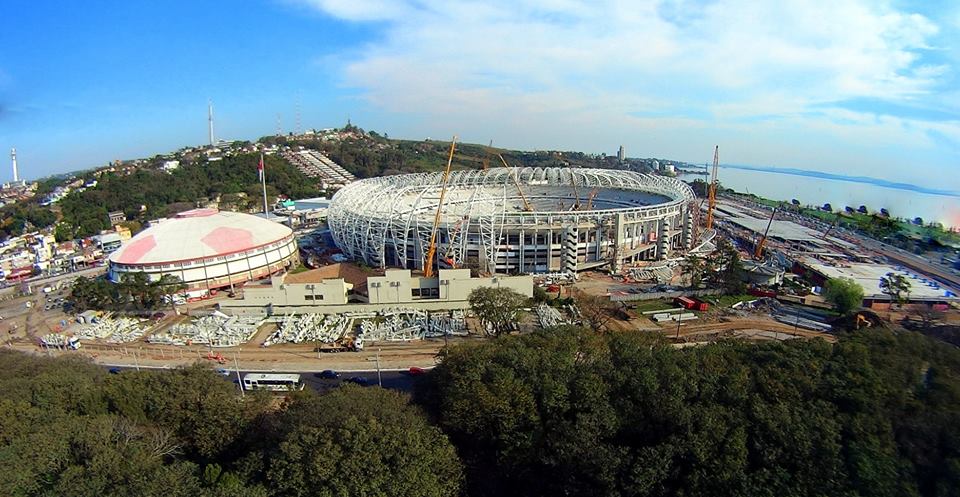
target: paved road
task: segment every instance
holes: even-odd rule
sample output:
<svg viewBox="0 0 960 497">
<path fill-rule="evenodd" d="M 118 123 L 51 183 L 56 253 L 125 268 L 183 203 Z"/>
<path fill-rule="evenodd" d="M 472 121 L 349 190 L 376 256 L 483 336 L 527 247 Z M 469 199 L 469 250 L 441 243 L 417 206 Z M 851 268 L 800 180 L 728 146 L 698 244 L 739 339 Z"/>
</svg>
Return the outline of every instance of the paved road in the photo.
<svg viewBox="0 0 960 497">
<path fill-rule="evenodd" d="M 324 392 L 337 387 L 344 383 L 348 378 L 359 377 L 366 379 L 371 387 L 378 385 L 378 372 L 374 371 L 360 371 L 342 372 L 340 379 L 324 379 L 317 376 L 317 372 L 308 372 L 300 373 L 302 381 L 311 388 L 319 392 Z M 380 378 L 383 388 L 391 389 L 411 393 L 418 378 L 406 371 L 381 371 Z M 236 383 L 237 379 L 236 370 L 228 369 L 225 379 Z M 135 371 L 136 367 L 112 367 L 105 366 L 112 370 L 117 369 L 121 371 Z M 248 371 L 240 370 L 241 379 L 245 374 L 252 372 L 267 372 L 265 371 Z M 162 368 L 142 368 L 145 370 Z"/>
</svg>

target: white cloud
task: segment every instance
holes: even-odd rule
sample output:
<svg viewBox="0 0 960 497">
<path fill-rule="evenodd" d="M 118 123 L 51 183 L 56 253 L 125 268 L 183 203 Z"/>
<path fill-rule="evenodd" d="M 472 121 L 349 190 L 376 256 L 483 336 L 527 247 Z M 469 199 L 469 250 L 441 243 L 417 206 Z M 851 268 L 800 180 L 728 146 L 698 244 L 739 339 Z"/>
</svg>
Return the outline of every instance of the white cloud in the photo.
<svg viewBox="0 0 960 497">
<path fill-rule="evenodd" d="M 692 155 L 679 149 L 685 142 L 668 135 L 690 130 L 687 146 L 709 148 L 706 144 L 762 125 L 780 131 L 766 154 L 748 150 L 730 160 L 778 163 L 773 150 L 779 143 L 791 143 L 804 150 L 805 131 L 840 135 L 859 149 L 872 139 L 887 139 L 923 150 L 934 146 L 924 132 L 932 130 L 953 140 L 957 123 L 937 123 L 828 108 L 831 102 L 867 98 L 935 107 L 941 104 L 938 86 L 954 69 L 942 63 L 926 63 L 921 55 L 942 30 L 935 21 L 918 14 L 897 10 L 890 4 L 857 0 L 757 2 L 749 0 L 690 1 L 588 1 L 565 0 L 454 2 L 435 0 L 384 1 L 376 0 L 302 0 L 331 16 L 350 21 L 384 21 L 383 35 L 342 66 L 343 84 L 360 89 L 372 106 L 392 112 L 426 116 L 425 132 L 437 135 L 442 124 L 484 136 L 500 134 L 513 145 L 595 149 L 602 143 L 584 146 L 586 140 L 625 140 L 636 149 L 683 158 Z"/>
</svg>

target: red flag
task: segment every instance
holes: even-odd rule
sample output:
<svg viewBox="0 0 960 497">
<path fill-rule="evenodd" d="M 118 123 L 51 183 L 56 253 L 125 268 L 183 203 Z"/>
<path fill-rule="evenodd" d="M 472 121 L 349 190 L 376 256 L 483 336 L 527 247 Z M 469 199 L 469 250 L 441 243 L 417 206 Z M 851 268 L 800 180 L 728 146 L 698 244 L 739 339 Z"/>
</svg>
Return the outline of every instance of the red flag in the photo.
<svg viewBox="0 0 960 497">
<path fill-rule="evenodd" d="M 259 162 L 257 167 L 258 171 L 258 179 L 261 181 L 265 180 L 264 179 L 264 166 L 263 153 L 262 155 L 261 153 Z"/>
</svg>

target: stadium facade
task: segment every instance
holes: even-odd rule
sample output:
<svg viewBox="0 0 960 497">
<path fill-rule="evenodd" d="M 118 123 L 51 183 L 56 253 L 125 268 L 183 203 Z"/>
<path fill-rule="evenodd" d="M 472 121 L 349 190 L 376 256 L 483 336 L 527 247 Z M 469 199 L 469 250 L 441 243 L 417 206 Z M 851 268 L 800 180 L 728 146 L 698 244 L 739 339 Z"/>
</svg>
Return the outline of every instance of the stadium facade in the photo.
<svg viewBox="0 0 960 497">
<path fill-rule="evenodd" d="M 261 278 L 281 272 L 299 261 L 298 248 L 292 231 L 286 226 L 247 214 L 206 209 L 195 209 L 153 223 L 110 255 L 108 277 L 118 283 L 126 273 L 143 272 L 155 281 L 165 274 L 174 275 L 186 283 L 189 291 L 218 289 Z"/>
<path fill-rule="evenodd" d="M 689 249 L 693 240 L 693 217 L 697 207 L 693 190 L 679 179 L 619 170 L 559 168 L 499 168 L 451 172 L 441 211 L 437 239 L 439 267 L 468 267 L 495 274 L 572 272 L 606 266 L 616 271 L 624 263 L 668 258 L 672 251 Z M 334 241 L 346 255 L 376 267 L 423 268 L 440 197 L 443 175 L 439 173 L 420 173 L 365 179 L 348 184 L 333 197 L 327 217 Z"/>
</svg>

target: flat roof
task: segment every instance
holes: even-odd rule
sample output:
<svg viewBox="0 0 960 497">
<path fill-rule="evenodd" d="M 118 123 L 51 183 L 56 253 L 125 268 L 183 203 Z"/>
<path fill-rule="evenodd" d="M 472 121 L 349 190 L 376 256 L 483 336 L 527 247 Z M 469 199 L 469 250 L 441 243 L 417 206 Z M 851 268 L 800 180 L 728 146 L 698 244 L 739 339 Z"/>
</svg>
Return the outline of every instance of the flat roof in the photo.
<svg viewBox="0 0 960 497">
<path fill-rule="evenodd" d="M 817 262 L 807 262 L 807 266 L 829 278 L 843 277 L 852 279 L 863 288 L 865 297 L 888 297 L 881 290 L 879 285 L 880 279 L 888 273 L 892 273 L 904 275 L 910 283 L 910 289 L 908 298 L 917 300 L 947 298 L 947 290 L 931 280 L 901 267 L 883 264 L 851 263 L 840 266 L 829 265 Z"/>
<path fill-rule="evenodd" d="M 822 235 L 804 226 L 795 223 L 791 221 L 784 221 L 775 219 L 770 226 L 769 235 L 767 236 L 784 240 L 795 241 L 806 241 L 819 243 L 823 243 L 822 239 Z M 769 219 L 761 219 L 750 216 L 729 216 L 727 220 L 742 227 L 757 233 L 763 233 L 766 229 Z"/>
<path fill-rule="evenodd" d="M 358 287 L 366 284 L 367 277 L 372 276 L 381 276 L 382 272 L 374 270 L 365 270 L 353 264 L 345 263 L 338 263 L 324 266 L 306 271 L 291 274 L 287 274 L 284 278 L 284 283 L 294 284 L 313 283 L 319 283 L 324 280 L 333 279 L 342 279 L 346 282 Z"/>
</svg>

